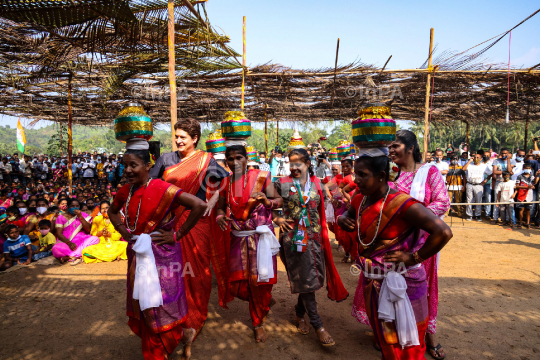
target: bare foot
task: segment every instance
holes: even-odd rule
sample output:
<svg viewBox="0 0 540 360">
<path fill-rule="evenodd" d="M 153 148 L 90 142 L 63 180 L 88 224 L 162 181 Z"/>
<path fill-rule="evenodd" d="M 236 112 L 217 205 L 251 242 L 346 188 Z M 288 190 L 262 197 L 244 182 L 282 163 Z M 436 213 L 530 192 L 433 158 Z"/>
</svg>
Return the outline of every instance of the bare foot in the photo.
<svg viewBox="0 0 540 360">
<path fill-rule="evenodd" d="M 64 264 L 69 261 L 70 257 L 69 256 L 65 256 L 60 258 L 59 259 L 62 264 Z"/>
<path fill-rule="evenodd" d="M 335 345 L 335 342 L 330 335 L 324 328 L 321 328 L 316 331 L 319 340 L 323 346 L 331 346 Z"/>
<path fill-rule="evenodd" d="M 349 260 L 350 255 L 346 255 L 342 258 L 341 262 L 343 263 L 347 263 Z"/>
<path fill-rule="evenodd" d="M 306 322 L 304 318 L 302 318 L 296 317 L 296 320 L 298 332 L 304 335 L 307 335 L 309 332 L 309 326 Z"/>
<path fill-rule="evenodd" d="M 268 339 L 268 335 L 265 331 L 262 325 L 258 327 L 254 327 L 255 339 L 257 343 L 264 342 Z"/>
<path fill-rule="evenodd" d="M 345 252 L 343 246 L 342 245 L 338 245 L 337 251 L 340 252 Z"/>
<path fill-rule="evenodd" d="M 189 360 L 191 357 L 191 348 L 192 342 L 196 334 L 196 330 L 192 328 L 188 329 L 183 329 L 184 334 L 182 340 L 181 340 L 184 345 L 183 346 L 183 351 L 181 359 L 185 360 Z"/>
<path fill-rule="evenodd" d="M 275 298 L 272 297 L 269 303 L 269 308 L 272 308 L 277 302 L 275 299 Z"/>
<path fill-rule="evenodd" d="M 435 334 L 431 334 L 427 333 L 425 339 L 427 347 L 431 356 L 435 359 L 444 359 L 446 356 L 444 350 L 437 341 L 436 336 Z"/>
</svg>

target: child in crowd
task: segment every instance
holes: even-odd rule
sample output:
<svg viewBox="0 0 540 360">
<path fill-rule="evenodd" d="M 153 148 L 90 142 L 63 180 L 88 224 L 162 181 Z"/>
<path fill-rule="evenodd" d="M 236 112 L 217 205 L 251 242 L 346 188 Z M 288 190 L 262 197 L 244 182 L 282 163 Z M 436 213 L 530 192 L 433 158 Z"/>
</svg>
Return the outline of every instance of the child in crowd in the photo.
<svg viewBox="0 0 540 360">
<path fill-rule="evenodd" d="M 497 198 L 497 202 L 513 202 L 513 199 L 517 193 L 515 189 L 515 180 L 510 180 L 511 175 L 509 171 L 504 171 L 502 175 L 503 175 L 503 182 L 498 183 L 496 190 Z M 502 224 L 503 226 L 508 225 L 514 227 L 513 220 L 514 204 L 502 204 L 500 205 L 495 205 L 501 210 L 499 211 L 501 218 Z M 492 224 L 497 224 L 498 219 L 494 219 Z"/>
<path fill-rule="evenodd" d="M 539 179 L 532 174 L 532 167 L 530 163 L 525 163 L 521 174 L 517 178 L 516 182 L 517 196 L 517 202 L 515 206 L 518 214 L 517 225 L 518 229 L 522 227 L 523 216 L 525 212 L 526 220 L 525 228 L 530 229 L 530 216 L 535 204 L 524 204 L 524 202 L 530 202 L 534 200 L 534 189 L 537 184 Z"/>
<path fill-rule="evenodd" d="M 46 219 L 39 221 L 38 226 L 40 235 L 39 236 L 39 247 L 34 253 L 31 259 L 35 261 L 52 255 L 52 248 L 56 242 L 56 239 L 52 232 L 50 231 L 52 226 L 51 221 Z"/>
<path fill-rule="evenodd" d="M 22 217 L 20 214 L 18 207 L 14 206 L 10 206 L 10 207 L 6 209 L 6 211 L 7 219 L 6 224 L 12 224 L 17 226 L 21 232 L 24 231 L 25 225 L 26 227 L 24 220 L 23 222 Z"/>
<path fill-rule="evenodd" d="M 4 250 L 5 262 L 0 267 L 0 271 L 4 271 L 15 265 L 29 265 L 32 257 L 32 246 L 29 237 L 25 235 L 20 235 L 19 228 L 15 225 L 11 224 L 6 226 L 5 233 L 7 239 L 4 243 Z"/>
</svg>

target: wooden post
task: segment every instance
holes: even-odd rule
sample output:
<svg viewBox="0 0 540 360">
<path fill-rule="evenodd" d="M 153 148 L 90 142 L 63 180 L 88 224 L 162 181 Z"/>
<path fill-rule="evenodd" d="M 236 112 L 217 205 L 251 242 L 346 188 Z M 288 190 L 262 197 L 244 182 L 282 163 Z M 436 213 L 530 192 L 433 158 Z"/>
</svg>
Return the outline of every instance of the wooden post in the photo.
<svg viewBox="0 0 540 360">
<path fill-rule="evenodd" d="M 265 105 L 265 150 L 267 155 L 268 153 L 268 141 L 267 124 L 268 126 L 267 109 L 268 107 L 266 103 Z"/>
<path fill-rule="evenodd" d="M 338 37 L 337 42 L 336 55 L 335 62 L 335 66 L 333 84 L 333 89 L 331 102 L 331 106 L 333 107 L 335 95 L 335 86 L 337 74 L 337 66 L 338 60 L 339 46 L 340 40 Z"/>
<path fill-rule="evenodd" d="M 68 185 L 69 197 L 73 196 L 72 189 L 73 184 L 72 182 L 73 178 L 72 169 L 72 165 L 73 161 L 72 156 L 72 75 L 70 73 L 68 83 L 68 150 L 67 148 L 68 156 Z"/>
<path fill-rule="evenodd" d="M 169 66 L 168 70 L 169 72 L 170 96 L 171 120 L 171 132 L 172 150 L 175 151 L 177 150 L 175 139 L 175 131 L 174 127 L 177 121 L 177 98 L 176 85 L 175 62 L 175 37 L 174 14 L 174 0 L 168 0 L 168 44 Z"/>
<path fill-rule="evenodd" d="M 59 123 L 60 129 L 60 139 L 59 137 L 60 145 L 60 154 L 62 158 L 64 154 L 63 151 L 63 128 L 62 124 L 57 122 L 58 125 Z M 57 120 L 57 116 L 55 116 L 56 121 Z"/>
<path fill-rule="evenodd" d="M 276 146 L 279 146 L 279 118 L 277 121 L 276 128 L 277 126 L 276 142 Z"/>
<path fill-rule="evenodd" d="M 243 112 L 244 108 L 244 103 L 245 83 L 245 76 L 246 56 L 246 35 L 245 31 L 246 27 L 245 16 L 243 16 L 243 52 L 242 63 L 243 67 L 242 76 L 241 99 L 241 109 Z"/>
<path fill-rule="evenodd" d="M 424 126 L 424 135 L 423 158 L 423 162 L 425 162 L 429 144 L 429 113 L 430 111 L 429 106 L 430 92 L 431 80 L 432 62 L 433 40 L 433 35 L 435 29 L 431 28 L 430 33 L 430 41 L 428 67 L 428 73 L 426 87 L 425 111 Z"/>
<path fill-rule="evenodd" d="M 467 120 L 466 125 L 466 143 L 468 155 L 471 156 L 470 143 L 470 134 L 469 130 L 470 130 L 469 122 Z"/>
</svg>

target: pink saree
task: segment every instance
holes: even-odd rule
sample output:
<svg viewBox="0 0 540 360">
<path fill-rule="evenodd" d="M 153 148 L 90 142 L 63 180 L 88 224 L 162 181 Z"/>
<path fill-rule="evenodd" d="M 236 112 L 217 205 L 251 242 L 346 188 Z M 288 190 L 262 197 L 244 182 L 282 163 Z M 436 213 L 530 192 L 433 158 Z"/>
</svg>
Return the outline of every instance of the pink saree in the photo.
<svg viewBox="0 0 540 360">
<path fill-rule="evenodd" d="M 88 234 L 84 230 L 82 224 L 76 216 L 69 220 L 64 217 L 61 213 L 57 218 L 55 222 L 56 229 L 62 232 L 66 238 L 77 245 L 76 249 L 72 251 L 67 244 L 59 241 L 52 247 L 52 253 L 56 258 L 60 258 L 66 256 L 79 258 L 82 257 L 82 250 L 91 245 L 99 244 L 99 238 Z M 82 213 L 85 219 L 90 223 L 92 222 L 92 218 L 89 214 Z"/>
</svg>

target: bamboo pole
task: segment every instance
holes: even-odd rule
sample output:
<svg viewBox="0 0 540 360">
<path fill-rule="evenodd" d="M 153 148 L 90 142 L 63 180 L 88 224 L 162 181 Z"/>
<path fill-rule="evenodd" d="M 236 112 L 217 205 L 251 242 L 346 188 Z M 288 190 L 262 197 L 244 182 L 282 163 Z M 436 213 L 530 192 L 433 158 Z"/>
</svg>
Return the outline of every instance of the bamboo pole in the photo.
<svg viewBox="0 0 540 360">
<path fill-rule="evenodd" d="M 267 109 L 268 107 L 266 103 L 265 105 L 265 150 L 267 155 L 268 153 L 268 141 L 267 124 L 268 126 Z"/>
<path fill-rule="evenodd" d="M 307 72 L 295 73 L 291 72 L 271 73 L 255 73 L 248 70 L 246 74 L 247 77 L 275 77 L 280 76 L 291 77 L 316 77 L 333 76 L 335 72 L 327 72 L 313 73 Z M 379 70 L 375 69 L 373 70 L 345 71 L 337 72 L 338 75 L 344 74 L 352 75 L 356 74 L 369 75 L 379 75 L 382 73 L 428 73 L 429 69 L 412 69 L 390 70 Z M 483 70 L 479 71 L 471 70 L 437 70 L 437 74 L 480 74 L 484 75 L 488 73 L 500 73 L 507 74 L 509 70 Z M 235 77 L 239 75 L 238 73 L 229 73 L 227 74 L 215 74 L 199 76 L 190 76 L 184 78 L 186 79 L 205 79 L 220 78 Z M 511 69 L 509 73 L 523 73 L 540 74 L 540 70 L 534 70 L 530 71 L 521 69 Z M 148 77 L 138 76 L 134 76 L 133 79 L 148 79 Z M 163 79 L 166 77 L 160 76 L 152 76 L 152 79 Z M 65 83 L 65 81 L 54 82 L 60 84 Z M 97 77 L 105 77 L 103 76 L 94 76 Z"/>
<path fill-rule="evenodd" d="M 276 146 L 279 146 L 279 118 L 277 121 L 277 125 L 276 123 L 277 127 L 276 140 Z"/>
<path fill-rule="evenodd" d="M 67 148 L 68 156 L 68 186 L 69 196 L 71 197 L 73 194 L 72 190 L 73 182 L 72 166 L 73 162 L 72 155 L 72 77 L 70 75 L 68 85 L 68 150 Z"/>
<path fill-rule="evenodd" d="M 337 75 L 337 69 L 338 57 L 340 40 L 338 37 L 337 42 L 337 44 L 335 61 L 335 65 L 333 83 L 333 91 L 332 96 L 331 103 L 332 109 L 333 107 L 335 95 L 335 86 Z"/>
<path fill-rule="evenodd" d="M 168 0 L 168 45 L 169 65 L 168 69 L 169 73 L 170 95 L 170 101 L 171 117 L 170 121 L 171 127 L 171 132 L 172 150 L 175 151 L 177 150 L 175 138 L 175 131 L 174 127 L 177 121 L 177 98 L 176 85 L 175 62 L 175 38 L 174 15 L 174 0 Z"/>
<path fill-rule="evenodd" d="M 431 28 L 430 33 L 430 44 L 429 51 L 428 70 L 429 70 L 427 79 L 426 88 L 425 110 L 424 127 L 424 133 L 423 156 L 423 162 L 425 162 L 429 144 L 429 111 L 430 113 L 429 104 L 430 95 L 431 79 L 432 62 L 433 42 L 433 35 L 435 29 Z"/>
<path fill-rule="evenodd" d="M 243 48 L 242 65 L 243 67 L 242 72 L 242 76 L 241 97 L 241 106 L 242 112 L 244 109 L 244 103 L 245 83 L 245 77 L 246 73 L 245 69 L 246 63 L 246 25 L 245 16 L 243 16 Z"/>
<path fill-rule="evenodd" d="M 59 137 L 60 143 L 60 156 L 62 157 L 64 156 L 63 149 L 63 126 L 60 122 L 59 126 L 60 128 L 60 139 Z M 57 118 L 55 115 L 55 119 Z"/>
<path fill-rule="evenodd" d="M 472 154 L 470 148 L 470 126 L 468 120 L 466 123 L 466 142 L 468 155 L 471 156 Z"/>
</svg>

